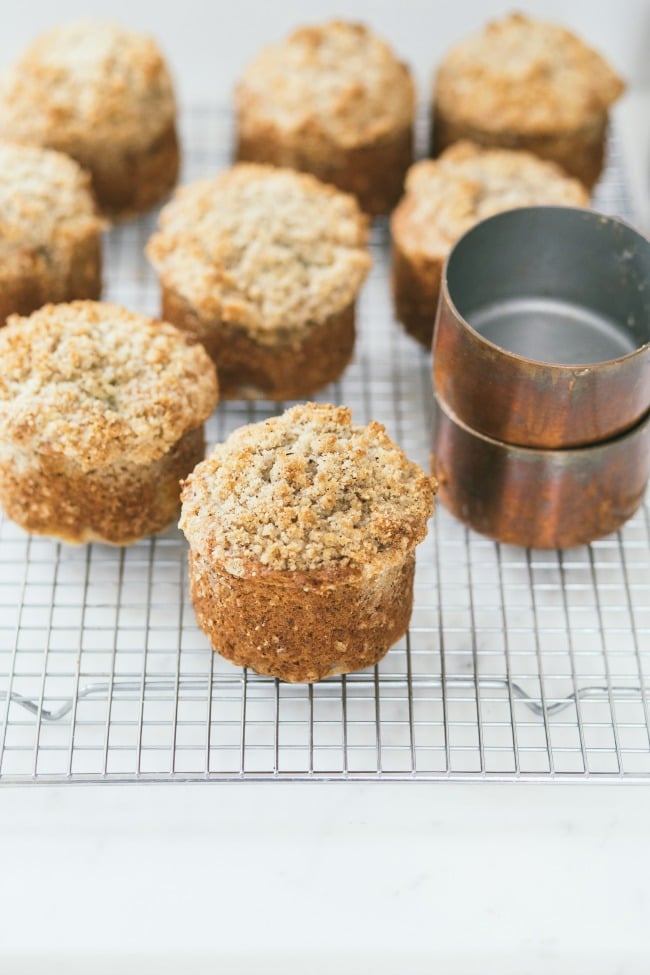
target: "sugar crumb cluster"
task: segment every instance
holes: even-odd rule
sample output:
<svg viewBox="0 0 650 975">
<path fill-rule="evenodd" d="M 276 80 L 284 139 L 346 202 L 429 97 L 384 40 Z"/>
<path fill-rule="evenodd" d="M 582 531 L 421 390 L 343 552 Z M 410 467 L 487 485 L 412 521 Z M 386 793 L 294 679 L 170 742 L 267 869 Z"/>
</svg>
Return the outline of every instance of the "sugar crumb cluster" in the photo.
<svg viewBox="0 0 650 975">
<path fill-rule="evenodd" d="M 352 301 L 371 267 L 367 246 L 368 226 L 354 199 L 308 175 L 262 165 L 240 164 L 214 178 L 201 180 L 180 189 L 161 214 L 160 229 L 149 242 L 147 253 L 161 276 L 203 317 L 235 322 L 258 334 L 261 341 L 274 332 L 320 322 Z"/>
<path fill-rule="evenodd" d="M 83 469 L 127 458 L 141 462 L 161 456 L 188 428 L 198 425 L 211 413 L 216 399 L 216 379 L 209 360 L 200 345 L 190 345 L 175 328 L 107 303 L 75 302 L 67 304 L 45 306 L 28 318 L 12 317 L 0 334 L 0 429 L 4 441 L 57 452 L 76 459 Z"/>
<path fill-rule="evenodd" d="M 184 506 L 181 525 L 193 547 L 222 561 L 233 574 L 242 574 L 246 566 L 256 562 L 273 570 L 316 571 L 331 567 L 358 566 L 384 553 L 388 562 L 421 541 L 434 502 L 431 481 L 388 437 L 383 426 L 374 422 L 365 427 L 354 425 L 347 408 L 309 404 L 292 408 L 279 417 L 238 429 L 203 462 L 186 482 L 183 493 Z"/>
</svg>

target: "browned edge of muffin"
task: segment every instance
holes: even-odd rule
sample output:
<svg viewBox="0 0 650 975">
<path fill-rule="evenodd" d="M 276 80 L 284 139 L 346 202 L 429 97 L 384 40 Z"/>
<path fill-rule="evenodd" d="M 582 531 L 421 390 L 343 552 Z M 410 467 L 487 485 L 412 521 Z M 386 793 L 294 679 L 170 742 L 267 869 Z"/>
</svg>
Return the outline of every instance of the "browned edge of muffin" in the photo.
<svg viewBox="0 0 650 975">
<path fill-rule="evenodd" d="M 251 126 L 251 131 L 242 131 L 241 125 L 237 137 L 236 160 L 265 163 L 311 173 L 320 179 L 356 196 L 361 208 L 370 215 L 386 214 L 396 205 L 402 193 L 405 173 L 413 161 L 413 128 L 411 124 L 396 132 L 384 135 L 364 144 L 347 148 L 333 142 L 326 144 L 320 139 L 313 143 L 309 140 L 286 135 L 269 122 L 262 126 Z"/>
<path fill-rule="evenodd" d="M 33 465 L 24 466 L 9 460 L 0 462 L 0 502 L 8 517 L 30 533 L 54 536 L 73 543 L 100 541 L 118 545 L 125 545 L 168 526 L 180 509 L 180 483 L 203 458 L 205 449 L 204 431 L 202 426 L 184 434 L 170 450 L 152 464 L 116 464 L 106 470 L 85 472 L 60 454 L 37 452 Z"/>
<path fill-rule="evenodd" d="M 436 157 L 452 143 L 465 139 L 486 147 L 497 147 L 528 150 L 543 159 L 554 161 L 564 169 L 566 173 L 579 179 L 588 189 L 592 188 L 601 175 L 605 160 L 608 123 L 607 113 L 598 114 L 591 124 L 572 132 L 537 135 L 527 135 L 516 132 L 494 132 L 477 129 L 458 123 L 434 104 L 432 111 L 430 144 L 431 156 Z"/>
<path fill-rule="evenodd" d="M 430 351 L 437 310 L 444 257 L 435 258 L 422 255 L 418 257 L 411 255 L 400 247 L 398 242 L 393 235 L 391 265 L 391 281 L 394 304 L 395 316 L 409 334 Z"/>
<path fill-rule="evenodd" d="M 21 268 L 21 272 L 11 276 L 5 275 L 0 285 L 0 326 L 4 325 L 8 316 L 13 313 L 27 315 L 49 302 L 63 302 L 79 299 L 100 299 L 102 287 L 101 266 L 101 243 L 99 231 L 92 231 L 74 241 L 71 252 L 70 263 L 67 275 L 63 277 L 45 267 L 42 262 L 37 262 L 29 269 Z"/>
<path fill-rule="evenodd" d="M 377 576 L 355 575 L 342 568 L 340 580 L 332 572 L 310 581 L 308 573 L 288 573 L 284 575 L 236 577 L 190 549 L 190 587 L 192 601 L 199 625 L 216 651 L 236 665 L 249 667 L 259 674 L 278 677 L 289 682 L 310 683 L 332 675 L 356 671 L 377 663 L 406 631 L 412 611 L 415 558 L 411 551 L 402 562 L 386 567 Z"/>
<path fill-rule="evenodd" d="M 123 219 L 151 208 L 162 200 L 175 186 L 178 176 L 180 164 L 180 151 L 175 123 L 172 122 L 154 141 L 144 148 L 108 153 L 104 156 L 78 159 L 90 172 L 94 193 L 101 211 L 111 219 Z"/>
<path fill-rule="evenodd" d="M 322 323 L 306 326 L 302 337 L 297 338 L 293 330 L 278 335 L 278 341 L 272 345 L 260 342 L 242 327 L 221 321 L 207 322 L 201 319 L 182 297 L 162 283 L 162 318 L 199 339 L 217 367 L 221 400 L 256 396 L 278 401 L 304 398 L 339 377 L 351 359 L 355 340 L 355 303 L 330 316 Z"/>
</svg>

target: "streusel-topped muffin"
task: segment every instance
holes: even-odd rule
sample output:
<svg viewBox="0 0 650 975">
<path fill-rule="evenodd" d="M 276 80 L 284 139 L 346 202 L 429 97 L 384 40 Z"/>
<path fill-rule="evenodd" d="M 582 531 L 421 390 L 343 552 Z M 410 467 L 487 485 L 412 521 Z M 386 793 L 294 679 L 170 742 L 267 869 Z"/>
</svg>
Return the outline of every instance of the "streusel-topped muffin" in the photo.
<svg viewBox="0 0 650 975">
<path fill-rule="evenodd" d="M 415 98 L 413 82 L 408 68 L 398 60 L 388 45 L 363 25 L 336 20 L 319 26 L 303 27 L 292 34 L 282 43 L 264 48 L 245 71 L 236 88 L 238 145 L 237 156 L 240 160 L 266 162 L 310 172 L 348 192 L 354 193 L 365 211 L 372 214 L 387 212 L 398 200 L 405 171 L 412 161 Z"/>
<path fill-rule="evenodd" d="M 27 318 L 12 316 L 0 334 L 0 502 L 8 515 L 29 532 L 57 536 L 71 542 L 95 540 L 124 544 L 167 526 L 179 507 L 180 481 L 204 455 L 203 423 L 217 403 L 217 384 L 214 368 L 204 350 L 170 325 L 152 320 L 108 303 L 81 301 L 45 306 Z"/>
<path fill-rule="evenodd" d="M 565 28 L 516 13 L 489 24 L 481 32 L 459 43 L 447 55 L 438 70 L 434 88 L 433 149 L 434 156 L 453 142 L 465 138 L 484 145 L 526 149 L 555 162 L 590 187 L 596 182 L 603 165 L 609 108 L 623 92 L 624 84 L 602 56 Z"/>
<path fill-rule="evenodd" d="M 396 316 L 413 336 L 430 348 L 438 301 L 441 276 L 445 260 L 454 243 L 474 224 L 500 211 L 531 205 L 589 206 L 589 195 L 581 182 L 567 176 L 557 165 L 542 160 L 528 152 L 502 149 L 485 149 L 468 142 L 458 142 L 451 146 L 436 160 L 423 160 L 410 168 L 406 182 L 406 194 L 391 216 L 392 254 L 392 282 Z"/>
<path fill-rule="evenodd" d="M 191 595 L 198 622 L 218 652 L 235 663 L 288 681 L 311 682 L 329 675 L 353 671 L 376 663 L 407 629 L 412 607 L 415 546 L 426 536 L 427 521 L 433 510 L 434 482 L 391 441 L 382 425 L 354 426 L 347 408 L 307 403 L 263 422 L 239 428 L 198 466 L 183 485 L 181 526 L 190 544 Z"/>
<path fill-rule="evenodd" d="M 171 77 L 159 49 L 151 38 L 110 23 L 79 21 L 56 28 L 36 38 L 0 80 L 0 138 L 58 149 L 74 158 L 91 173 L 94 191 L 101 209 L 111 215 L 124 215 L 146 209 L 161 199 L 176 182 L 179 160 L 175 120 L 176 111 Z"/>
<path fill-rule="evenodd" d="M 220 175 L 180 188 L 161 214 L 160 229 L 148 243 L 147 252 L 162 283 L 162 314 L 165 319 L 197 335 L 217 364 L 222 396 L 262 396 L 277 400 L 303 398 L 340 375 L 354 351 L 354 302 L 371 264 L 367 246 L 367 223 L 354 198 L 308 175 L 264 165 L 240 164 Z"/>
<path fill-rule="evenodd" d="M 60 153 L 35 147 L 0 142 L 0 326 L 11 313 L 27 314 L 49 301 L 63 301 L 75 298 L 98 298 L 101 290 L 101 222 L 96 214 L 88 176 L 75 161 Z"/>
</svg>

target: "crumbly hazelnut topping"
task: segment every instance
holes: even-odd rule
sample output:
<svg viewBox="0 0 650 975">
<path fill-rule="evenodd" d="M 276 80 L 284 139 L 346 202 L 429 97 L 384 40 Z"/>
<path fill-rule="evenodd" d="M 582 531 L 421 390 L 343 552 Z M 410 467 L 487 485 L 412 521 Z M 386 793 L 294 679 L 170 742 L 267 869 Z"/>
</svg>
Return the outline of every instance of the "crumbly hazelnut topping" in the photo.
<svg viewBox="0 0 650 975">
<path fill-rule="evenodd" d="M 405 196 L 392 217 L 392 231 L 401 248 L 422 253 L 432 257 L 444 256 L 459 237 L 477 222 L 501 211 L 531 205 L 556 205 L 589 206 L 589 195 L 579 180 L 568 177 L 555 163 L 542 161 L 529 152 L 501 149 L 485 149 L 468 142 L 458 142 L 450 147 L 435 160 L 424 160 L 413 165 L 407 175 Z"/>
<path fill-rule="evenodd" d="M 415 100 L 414 87 L 408 68 L 397 59 L 388 45 L 362 25 L 335 20 L 321 26 L 304 27 L 294 32 L 282 43 L 264 48 L 246 70 L 236 89 L 236 100 L 239 113 L 258 123 L 265 119 L 285 133 L 323 131 L 342 146 L 355 146 L 410 125 L 413 119 Z"/>
<path fill-rule="evenodd" d="M 434 482 L 415 464 L 410 462 L 376 421 L 365 427 L 353 425 L 349 409 L 310 403 L 293 407 L 280 416 L 240 428 L 196 467 L 183 486 L 181 527 L 194 551 L 219 563 L 232 575 L 258 574 L 270 571 L 324 571 L 348 567 L 359 570 L 380 558 L 387 563 L 402 558 L 426 535 L 426 522 L 433 510 Z"/>
<path fill-rule="evenodd" d="M 465 39 L 448 53 L 439 69 L 435 85 L 435 98 L 441 110 L 463 124 L 487 131 L 509 131 L 541 134 L 582 129 L 600 117 L 622 93 L 624 84 L 600 55 L 563 27 L 515 13 L 487 25 L 481 33 Z"/>
<path fill-rule="evenodd" d="M 172 123 L 175 115 L 175 104 L 171 79 L 163 57 L 152 39 L 109 23 L 81 21 L 58 27 L 38 37 L 6 73 L 0 83 L 0 136 L 20 142 L 48 145 L 63 149 L 81 144 L 106 142 L 106 152 L 112 143 L 136 147 L 146 146 Z"/>
<path fill-rule="evenodd" d="M 59 266 L 67 262 L 71 247 L 76 241 L 99 231 L 101 223 L 96 214 L 88 176 L 75 161 L 59 152 L 0 142 L 0 277 L 10 269 L 15 273 L 17 264 L 43 257 L 51 263 Z"/>
<path fill-rule="evenodd" d="M 181 295 L 204 320 L 234 323 L 260 335 L 260 340 L 278 330 L 301 329 L 310 324 L 318 324 L 347 307 L 355 299 L 371 264 L 367 246 L 367 222 L 353 197 L 323 183 L 312 176 L 269 166 L 242 163 L 212 179 L 205 179 L 179 189 L 160 215 L 160 231 L 151 238 L 146 252 L 166 285 Z"/>
<path fill-rule="evenodd" d="M 214 367 L 200 344 L 190 344 L 178 329 L 108 303 L 77 301 L 67 304 L 47 305 L 25 318 L 10 316 L 7 326 L 0 331 L 0 443 L 32 453 L 58 454 L 88 470 L 116 463 L 148 463 L 161 457 L 183 434 L 199 426 L 211 413 L 218 399 Z"/>
</svg>

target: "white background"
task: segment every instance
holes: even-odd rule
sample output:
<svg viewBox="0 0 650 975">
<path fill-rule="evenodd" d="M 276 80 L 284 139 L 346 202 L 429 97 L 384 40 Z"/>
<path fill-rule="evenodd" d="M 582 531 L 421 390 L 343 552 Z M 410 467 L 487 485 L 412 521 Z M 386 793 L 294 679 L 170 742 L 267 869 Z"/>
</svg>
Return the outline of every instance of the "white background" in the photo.
<svg viewBox="0 0 650 975">
<path fill-rule="evenodd" d="M 0 972 L 5 973 L 194 973 L 358 973 L 528 975 L 571 972 L 575 975 L 646 975 L 650 968 L 650 788 L 611 786 L 501 786 L 441 784 L 231 785 L 35 788 L 8 788 L 0 791 Z M 0 65 L 12 58 L 37 30 L 72 17 L 109 17 L 156 34 L 174 69 L 181 103 L 197 99 L 226 99 L 241 68 L 263 41 L 277 39 L 299 23 L 340 15 L 365 20 L 390 39 L 401 56 L 414 67 L 424 97 L 433 68 L 451 42 L 512 5 L 482 2 L 318 2 L 232 0 L 228 3 L 64 0 L 24 3 L 0 3 Z M 567 23 L 606 53 L 631 86 L 618 116 L 641 221 L 647 219 L 650 58 L 650 3 L 561 2 L 520 3 L 522 9 Z"/>
</svg>

